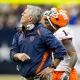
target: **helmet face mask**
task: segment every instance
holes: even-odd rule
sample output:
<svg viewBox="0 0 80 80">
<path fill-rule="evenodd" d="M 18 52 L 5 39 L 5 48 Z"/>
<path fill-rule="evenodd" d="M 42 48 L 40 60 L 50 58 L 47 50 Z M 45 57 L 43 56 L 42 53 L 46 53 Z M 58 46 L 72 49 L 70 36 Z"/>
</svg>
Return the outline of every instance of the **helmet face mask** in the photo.
<svg viewBox="0 0 80 80">
<path fill-rule="evenodd" d="M 58 13 L 56 9 L 57 8 L 51 8 L 50 12 L 50 14 L 51 12 L 50 17 L 53 16 L 54 18 L 58 18 Z"/>
<path fill-rule="evenodd" d="M 65 27 L 69 23 L 69 15 L 67 11 L 61 8 L 51 8 L 51 10 L 50 11 L 48 11 L 48 13 L 49 15 L 47 15 L 43 17 L 44 18 L 44 21 L 47 17 L 48 16 L 52 24 L 52 23 L 59 26 L 59 27 Z M 44 17 L 45 17 L 45 18 Z"/>
</svg>

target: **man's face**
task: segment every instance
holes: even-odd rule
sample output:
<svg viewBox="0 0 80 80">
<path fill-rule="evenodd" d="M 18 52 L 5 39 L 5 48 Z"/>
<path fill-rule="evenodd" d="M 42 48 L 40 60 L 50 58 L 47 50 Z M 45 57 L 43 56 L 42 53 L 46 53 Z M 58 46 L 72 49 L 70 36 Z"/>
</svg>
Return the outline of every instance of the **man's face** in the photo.
<svg viewBox="0 0 80 80">
<path fill-rule="evenodd" d="M 45 27 L 52 32 L 53 30 L 53 29 L 48 20 L 45 20 Z"/>
<path fill-rule="evenodd" d="M 21 21 L 20 19 L 21 24 L 25 24 L 24 25 L 26 24 L 27 25 L 29 21 L 29 17 L 28 12 L 29 14 L 30 9 L 27 8 L 22 14 Z"/>
</svg>

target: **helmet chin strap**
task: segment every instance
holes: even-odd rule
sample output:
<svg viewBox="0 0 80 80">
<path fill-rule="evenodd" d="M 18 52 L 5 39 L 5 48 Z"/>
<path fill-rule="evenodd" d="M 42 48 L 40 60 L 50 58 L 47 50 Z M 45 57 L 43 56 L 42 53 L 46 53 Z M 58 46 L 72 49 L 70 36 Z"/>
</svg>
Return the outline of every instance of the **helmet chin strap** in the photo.
<svg viewBox="0 0 80 80">
<path fill-rule="evenodd" d="M 56 30 L 56 29 L 52 23 L 51 22 L 49 18 L 49 16 L 47 16 L 47 18 L 51 26 Z"/>
</svg>

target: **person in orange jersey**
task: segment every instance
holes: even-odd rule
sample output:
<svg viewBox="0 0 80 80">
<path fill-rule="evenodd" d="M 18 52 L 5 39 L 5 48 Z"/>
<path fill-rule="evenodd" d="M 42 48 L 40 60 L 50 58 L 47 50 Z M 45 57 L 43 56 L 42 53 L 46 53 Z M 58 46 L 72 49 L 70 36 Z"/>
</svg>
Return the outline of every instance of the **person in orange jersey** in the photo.
<svg viewBox="0 0 80 80">
<path fill-rule="evenodd" d="M 68 12 L 64 9 L 62 8 L 51 8 L 51 10 L 47 11 L 44 12 L 43 17 L 43 18 L 45 22 L 45 26 L 43 23 L 44 27 L 45 27 L 53 33 L 53 36 L 54 34 L 56 38 L 62 42 L 65 47 L 67 51 L 67 55 L 66 53 L 64 60 L 63 59 L 54 71 L 52 76 L 52 80 L 78 80 L 78 75 L 76 69 L 74 67 L 77 61 L 77 56 L 75 48 L 73 44 L 73 34 L 72 30 L 68 27 L 66 26 L 69 22 L 69 18 L 70 20 Z M 51 61 L 54 61 L 54 57 L 52 58 L 53 60 Z"/>
</svg>

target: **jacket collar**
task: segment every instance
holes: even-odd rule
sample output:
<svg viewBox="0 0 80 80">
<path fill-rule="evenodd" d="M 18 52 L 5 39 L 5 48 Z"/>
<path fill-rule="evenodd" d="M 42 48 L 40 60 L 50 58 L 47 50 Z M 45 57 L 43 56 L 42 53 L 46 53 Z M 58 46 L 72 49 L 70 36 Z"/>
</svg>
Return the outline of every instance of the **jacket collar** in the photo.
<svg viewBox="0 0 80 80">
<path fill-rule="evenodd" d="M 39 28 L 43 26 L 39 23 L 39 24 L 35 26 L 33 30 L 29 31 L 26 31 L 27 35 L 28 37 L 28 35 L 32 35 L 36 34 L 38 29 L 41 29 Z"/>
</svg>

